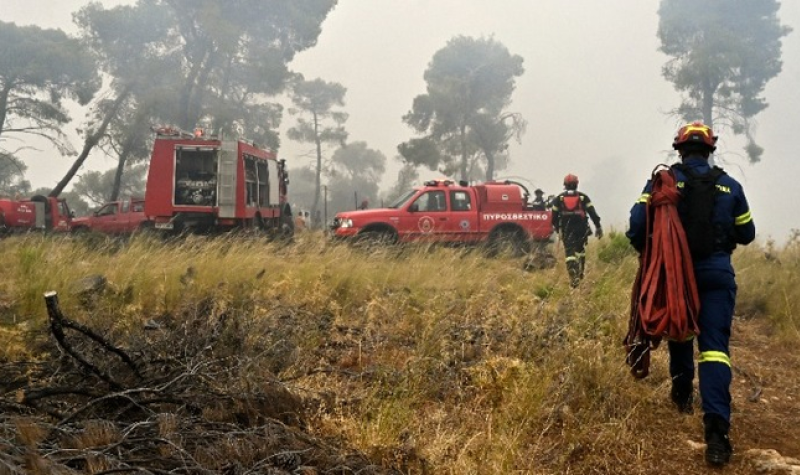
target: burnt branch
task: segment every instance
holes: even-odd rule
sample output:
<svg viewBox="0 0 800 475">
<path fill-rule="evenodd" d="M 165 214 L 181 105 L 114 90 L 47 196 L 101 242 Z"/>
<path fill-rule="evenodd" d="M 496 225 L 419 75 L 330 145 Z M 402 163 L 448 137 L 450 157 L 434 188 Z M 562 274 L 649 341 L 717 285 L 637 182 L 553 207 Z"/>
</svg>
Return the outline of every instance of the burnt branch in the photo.
<svg viewBox="0 0 800 475">
<path fill-rule="evenodd" d="M 117 389 L 121 389 L 122 386 L 112 380 L 110 376 L 102 372 L 79 355 L 72 348 L 66 341 L 63 329 L 68 328 L 80 333 L 97 343 L 105 350 L 118 356 L 134 373 L 137 377 L 142 378 L 134 361 L 123 351 L 112 344 L 106 339 L 89 328 L 64 316 L 59 307 L 57 293 L 52 291 L 46 293 L 44 297 L 46 304 L 52 332 L 58 342 L 66 352 L 72 356 L 86 369 L 90 371 Z"/>
</svg>

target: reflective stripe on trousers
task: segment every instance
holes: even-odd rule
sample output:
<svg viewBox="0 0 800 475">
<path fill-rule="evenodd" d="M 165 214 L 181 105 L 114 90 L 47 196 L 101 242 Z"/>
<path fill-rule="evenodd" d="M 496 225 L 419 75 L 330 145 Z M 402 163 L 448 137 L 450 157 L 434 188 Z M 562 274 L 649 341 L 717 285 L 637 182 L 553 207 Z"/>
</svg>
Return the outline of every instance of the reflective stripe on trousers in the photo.
<svg viewBox="0 0 800 475">
<path fill-rule="evenodd" d="M 699 322 L 700 334 L 697 338 L 700 355 L 698 362 L 699 388 L 704 413 L 721 415 L 725 420 L 730 420 L 730 386 L 732 377 L 729 345 L 731 326 L 736 294 L 736 286 L 733 274 L 727 270 L 703 270 L 696 273 L 701 303 Z M 670 373 L 673 379 L 673 384 L 685 388 L 690 386 L 694 377 L 694 339 L 683 342 L 668 342 L 670 358 Z"/>
</svg>

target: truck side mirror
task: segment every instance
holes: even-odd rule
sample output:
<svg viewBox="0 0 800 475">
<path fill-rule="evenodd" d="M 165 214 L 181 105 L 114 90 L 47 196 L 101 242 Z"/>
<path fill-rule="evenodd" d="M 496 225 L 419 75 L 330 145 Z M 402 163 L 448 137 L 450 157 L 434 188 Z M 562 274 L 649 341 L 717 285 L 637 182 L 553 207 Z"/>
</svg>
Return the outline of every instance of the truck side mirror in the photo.
<svg viewBox="0 0 800 475">
<path fill-rule="evenodd" d="M 419 211 L 419 207 L 417 203 L 411 204 L 408 210 L 410 212 L 417 212 Z"/>
<path fill-rule="evenodd" d="M 75 218 L 76 216 L 76 212 L 74 210 L 70 210 L 69 216 L 71 217 L 69 218 Z"/>
</svg>

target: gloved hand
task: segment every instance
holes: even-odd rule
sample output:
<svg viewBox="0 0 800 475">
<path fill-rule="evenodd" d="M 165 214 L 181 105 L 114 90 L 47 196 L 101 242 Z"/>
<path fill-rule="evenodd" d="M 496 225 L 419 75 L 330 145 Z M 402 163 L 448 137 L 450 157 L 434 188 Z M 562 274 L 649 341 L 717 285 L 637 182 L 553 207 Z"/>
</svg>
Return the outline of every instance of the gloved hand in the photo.
<svg viewBox="0 0 800 475">
<path fill-rule="evenodd" d="M 595 236 L 599 239 L 603 237 L 603 229 L 600 227 L 596 227 L 595 232 Z"/>
</svg>

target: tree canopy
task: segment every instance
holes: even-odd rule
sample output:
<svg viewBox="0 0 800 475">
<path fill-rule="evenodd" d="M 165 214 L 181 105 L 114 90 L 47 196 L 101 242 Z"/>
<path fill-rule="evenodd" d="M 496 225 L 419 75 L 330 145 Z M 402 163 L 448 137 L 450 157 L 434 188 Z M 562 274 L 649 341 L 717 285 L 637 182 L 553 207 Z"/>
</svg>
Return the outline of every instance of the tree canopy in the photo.
<svg viewBox="0 0 800 475">
<path fill-rule="evenodd" d="M 30 183 L 24 179 L 24 174 L 27 168 L 25 164 L 17 158 L 11 155 L 0 152 L 0 196 L 14 196 L 17 194 L 27 194 L 30 190 Z"/>
<path fill-rule="evenodd" d="M 349 143 L 335 151 L 331 160 L 335 174 L 349 177 L 353 179 L 368 182 L 377 183 L 385 172 L 386 158 L 382 152 L 368 148 L 367 142 L 359 141 Z"/>
<path fill-rule="evenodd" d="M 320 205 L 323 167 L 323 144 L 336 144 L 343 145 L 349 135 L 343 126 L 348 117 L 347 113 L 334 108 L 344 106 L 345 87 L 335 82 L 327 82 L 319 78 L 309 81 L 299 77 L 294 84 L 291 93 L 291 100 L 294 108 L 289 111 L 296 115 L 296 124 L 287 131 L 287 136 L 291 139 L 296 141 L 314 144 L 315 148 L 315 192 L 311 210 L 312 216 L 316 216 Z"/>
<path fill-rule="evenodd" d="M 391 202 L 398 198 L 411 189 L 419 179 L 419 174 L 417 170 L 417 167 L 410 163 L 405 162 L 400 170 L 398 171 L 396 181 L 384 196 L 385 202 Z M 402 157 L 394 157 L 402 162 Z"/>
<path fill-rule="evenodd" d="M 62 30 L 44 29 L 34 26 L 21 26 L 0 21 L 0 151 L 13 157 L 18 150 L 11 150 L 8 143 L 12 138 L 22 141 L 25 135 L 39 136 L 49 140 L 63 154 L 74 152 L 62 132 L 62 128 L 70 119 L 64 105 L 64 99 L 71 99 L 82 105 L 89 103 L 99 89 L 101 82 L 93 54 L 77 40 L 69 37 Z"/>
<path fill-rule="evenodd" d="M 329 185 L 331 192 L 331 200 L 333 209 L 338 210 L 352 209 L 355 205 L 360 205 L 363 200 L 367 200 L 372 207 L 378 202 L 379 185 L 386 168 L 386 157 L 382 152 L 369 148 L 366 142 L 360 141 L 350 143 L 336 150 L 331 159 L 332 170 Z"/>
<path fill-rule="evenodd" d="M 104 172 L 98 171 L 89 171 L 80 175 L 72 188 L 73 192 L 92 205 L 98 206 L 110 201 L 132 197 L 143 197 L 145 192 L 146 164 L 138 164 L 134 165 L 128 165 L 120 186 L 120 191 L 116 197 L 111 194 L 117 178 L 117 169 L 111 169 Z"/>
<path fill-rule="evenodd" d="M 118 157 L 118 164 L 112 187 L 104 193 L 104 200 L 115 200 L 120 196 L 124 171 L 129 161 L 140 162 L 147 158 L 150 141 L 150 125 L 176 109 L 175 86 L 180 80 L 180 57 L 173 50 L 163 50 L 168 38 L 177 39 L 171 34 L 172 22 L 156 2 L 151 0 L 141 0 L 135 5 L 125 5 L 107 10 L 97 3 L 90 3 L 74 15 L 85 41 L 96 54 L 103 69 L 111 79 L 109 94 L 97 101 L 85 129 L 84 149 L 69 172 L 57 186 L 53 193 L 59 192 L 68 184 L 94 146 L 100 146 L 107 154 Z"/>
<path fill-rule="evenodd" d="M 83 150 L 73 166 L 51 194 L 58 194 L 74 176 L 91 150 L 100 143 L 120 151 L 118 173 L 123 170 L 127 159 L 137 157 L 135 151 L 141 149 L 142 134 L 129 128 L 158 123 L 167 123 L 189 130 L 199 125 L 229 136 L 244 136 L 260 144 L 277 149 L 279 144 L 277 130 L 283 108 L 267 99 L 282 91 L 293 75 L 287 65 L 296 53 L 314 45 L 321 31 L 321 24 L 337 0 L 241 0 L 226 3 L 209 0 L 139 0 L 134 4 L 105 9 L 99 3 L 90 3 L 75 15 L 83 37 L 100 59 L 104 70 L 111 78 L 111 93 L 95 104 L 91 120 L 87 125 Z"/>
<path fill-rule="evenodd" d="M 176 123 L 189 130 L 204 118 L 211 117 L 215 129 L 230 131 L 241 130 L 251 139 L 278 148 L 277 135 L 274 131 L 280 119 L 280 108 L 273 104 L 266 104 L 262 98 L 280 93 L 292 75 L 287 66 L 297 53 L 315 45 L 324 19 L 336 4 L 336 0 L 240 0 L 236 2 L 221 2 L 214 0 L 162 0 L 161 4 L 168 9 L 175 26 L 173 33 L 179 40 L 183 75 L 179 88 Z"/>
<path fill-rule="evenodd" d="M 663 74 L 683 96 L 682 101 L 675 113 L 686 122 L 699 119 L 718 129 L 723 127 L 747 139 L 746 153 L 751 162 L 759 161 L 764 150 L 754 142 L 752 118 L 768 106 L 762 94 L 768 81 L 778 75 L 782 70 L 781 49 L 781 38 L 792 30 L 781 25 L 777 16 L 780 4 L 777 0 L 748 1 L 744 0 L 708 0 L 700 5 L 690 0 L 662 0 L 658 11 L 660 19 L 658 33 L 661 43 L 660 50 L 672 58 L 663 66 Z"/>
<path fill-rule="evenodd" d="M 398 150 L 407 162 L 440 170 L 449 175 L 458 174 L 460 179 L 475 178 L 470 173 L 476 159 L 486 162 L 486 179 L 493 179 L 497 155 L 504 153 L 509 139 L 522 133 L 525 123 L 520 115 L 506 111 L 515 87 L 515 79 L 524 73 L 522 57 L 510 53 L 506 47 L 492 38 L 476 38 L 457 36 L 435 53 L 424 74 L 427 93 L 414 98 L 412 108 L 402 119 L 422 136 L 399 145 Z"/>
</svg>

